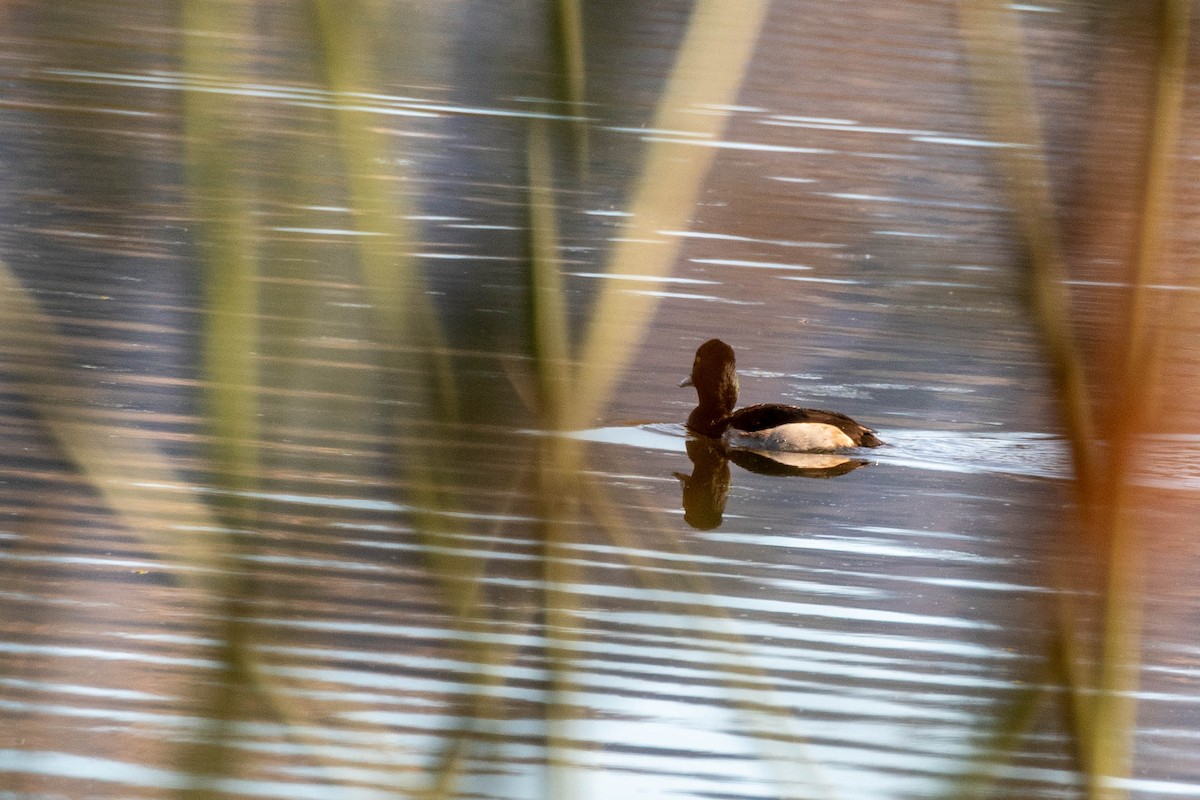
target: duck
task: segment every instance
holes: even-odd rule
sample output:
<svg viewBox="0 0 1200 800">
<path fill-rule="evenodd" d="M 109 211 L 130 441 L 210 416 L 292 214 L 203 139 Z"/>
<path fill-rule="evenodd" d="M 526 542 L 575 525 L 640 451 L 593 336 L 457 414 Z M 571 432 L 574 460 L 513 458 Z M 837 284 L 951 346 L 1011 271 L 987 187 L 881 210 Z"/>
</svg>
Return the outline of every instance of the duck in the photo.
<svg viewBox="0 0 1200 800">
<path fill-rule="evenodd" d="M 700 346 L 696 352 L 690 376 L 680 383 L 681 387 L 695 387 L 699 403 L 687 418 L 686 427 L 692 433 L 721 440 L 728 447 L 762 451 L 827 452 L 859 447 L 871 448 L 883 445 L 875 431 L 840 413 L 781 404 L 761 404 L 735 409 L 739 393 L 734 349 L 721 339 L 711 339 Z"/>
</svg>

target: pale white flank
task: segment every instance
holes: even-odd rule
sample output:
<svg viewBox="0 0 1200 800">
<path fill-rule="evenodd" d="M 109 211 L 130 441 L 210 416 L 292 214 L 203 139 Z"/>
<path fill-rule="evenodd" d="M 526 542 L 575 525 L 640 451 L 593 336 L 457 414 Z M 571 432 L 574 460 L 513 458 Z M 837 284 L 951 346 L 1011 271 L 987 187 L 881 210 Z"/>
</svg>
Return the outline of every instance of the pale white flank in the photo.
<svg viewBox="0 0 1200 800">
<path fill-rule="evenodd" d="M 803 452 L 837 450 L 856 446 L 853 440 L 845 433 L 835 426 L 824 423 L 790 423 L 759 432 L 748 432 L 730 428 L 724 433 L 723 438 L 727 445 L 741 448 Z"/>
</svg>

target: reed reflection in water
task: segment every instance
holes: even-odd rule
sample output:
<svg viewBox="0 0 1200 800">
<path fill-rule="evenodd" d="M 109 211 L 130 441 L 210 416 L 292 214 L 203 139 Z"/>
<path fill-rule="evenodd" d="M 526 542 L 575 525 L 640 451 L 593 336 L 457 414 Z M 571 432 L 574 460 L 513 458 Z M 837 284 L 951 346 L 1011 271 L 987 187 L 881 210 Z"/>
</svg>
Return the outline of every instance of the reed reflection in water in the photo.
<svg viewBox="0 0 1200 800">
<path fill-rule="evenodd" d="M 543 7 L 241 4 L 186 0 L 179 15 L 131 1 L 115 17 L 80 4 L 6 6 L 13 47 L 0 114 L 13 176 L 0 281 L 5 521 L 3 544 L 0 785 L 15 797 L 70 796 L 1118 797 L 1197 792 L 1195 686 L 1190 529 L 1195 495 L 1194 298 L 1182 227 L 1192 190 L 1184 158 L 1187 8 L 1019 7 L 972 0 L 936 7 L 707 1 L 634 8 L 563 1 Z M 785 455 L 726 448 L 682 431 L 690 398 L 673 393 L 698 343 L 717 334 L 737 342 L 747 396 L 840 408 L 885 431 L 880 451 Z M 1154 113 L 1123 126 L 1107 120 L 1145 96 Z"/>
</svg>

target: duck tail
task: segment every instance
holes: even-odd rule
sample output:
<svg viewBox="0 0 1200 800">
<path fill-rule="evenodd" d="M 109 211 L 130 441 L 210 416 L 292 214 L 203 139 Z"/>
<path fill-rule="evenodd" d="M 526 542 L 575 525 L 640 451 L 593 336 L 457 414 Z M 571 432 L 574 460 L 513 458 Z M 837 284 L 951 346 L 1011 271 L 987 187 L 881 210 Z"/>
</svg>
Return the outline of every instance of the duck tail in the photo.
<svg viewBox="0 0 1200 800">
<path fill-rule="evenodd" d="M 878 447 L 884 444 L 871 430 L 864 431 L 858 444 L 861 447 Z"/>
</svg>

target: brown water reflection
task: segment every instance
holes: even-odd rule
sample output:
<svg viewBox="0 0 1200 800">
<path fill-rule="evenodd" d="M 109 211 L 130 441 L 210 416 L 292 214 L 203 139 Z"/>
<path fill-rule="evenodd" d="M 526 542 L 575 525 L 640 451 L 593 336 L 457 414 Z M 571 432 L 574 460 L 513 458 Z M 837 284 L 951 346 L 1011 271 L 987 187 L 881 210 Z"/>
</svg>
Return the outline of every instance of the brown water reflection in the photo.
<svg viewBox="0 0 1200 800">
<path fill-rule="evenodd" d="M 308 22 L 284 3 L 243 7 L 243 34 L 225 39 L 241 59 L 242 78 L 206 74 L 198 85 L 232 103 L 231 159 L 253 226 L 257 382 L 254 474 L 233 475 L 212 456 L 220 434 L 205 413 L 203 262 L 195 249 L 211 229 L 193 213 L 183 163 L 183 95 L 178 22 L 165 7 L 128 1 L 100 10 L 85 4 L 7 4 L 0 112 L 2 259 L 19 282 L 6 288 L 0 354 L 0 720 L 0 795 L 158 797 L 208 788 L 213 795 L 257 797 L 967 797 L 963 776 L 993 770 L 992 797 L 1084 797 L 1078 711 L 1058 672 L 1063 597 L 1094 622 L 1093 585 L 1061 581 L 1099 560 L 1075 530 L 1070 458 L 1037 334 L 1021 297 L 1024 273 L 989 141 L 974 107 L 951 4 L 773 4 L 736 103 L 673 109 L 677 119 L 727 114 L 726 132 L 706 138 L 651 128 L 691 7 L 683 2 L 586 4 L 588 153 L 580 165 L 539 16 L 476 2 L 376 11 L 383 51 L 378 91 L 354 97 L 380 152 L 372 177 L 402 196 L 413 241 L 379 236 L 373 259 L 412 259 L 423 272 L 442 344 L 382 332 L 361 241 L 373 237 L 347 183 L 337 110 L 310 45 Z M 1193 513 L 1196 498 L 1195 293 L 1182 262 L 1151 289 L 1168 303 L 1161 334 L 1171 353 L 1154 437 L 1144 438 L 1131 485 L 1148 576 L 1132 776 L 1114 782 L 1138 798 L 1199 793 Z M 544 430 L 554 391 L 530 330 L 530 274 L 529 120 L 547 122 L 564 294 L 562 325 L 578 347 L 600 295 L 656 311 L 610 400 L 576 432 Z M 676 389 L 698 343 L 718 335 L 738 349 L 744 399 L 833 407 L 879 429 L 889 448 L 808 465 L 717 449 L 681 430 L 693 397 Z M 1089 121 L 1084 85 L 1099 57 L 1084 8 L 1022 5 L 1057 174 L 1086 159 L 1073 135 Z M 608 272 L 647 148 L 665 142 L 683 165 L 714 157 L 687 223 L 651 232 L 661 248 L 678 248 L 669 273 Z M 1103 387 L 1121 276 L 1107 236 L 1078 236 L 1071 287 L 1093 382 Z M 431 363 L 450 363 L 460 416 L 429 402 Z M 1026 736 L 1011 735 L 1011 758 L 984 759 L 1009 719 L 1031 708 Z M 1181 216 L 1193 193 L 1181 166 Z M 80 470 L 98 459 L 117 479 Z M 218 766 L 206 784 L 188 770 Z"/>
</svg>

